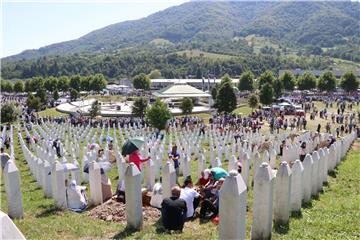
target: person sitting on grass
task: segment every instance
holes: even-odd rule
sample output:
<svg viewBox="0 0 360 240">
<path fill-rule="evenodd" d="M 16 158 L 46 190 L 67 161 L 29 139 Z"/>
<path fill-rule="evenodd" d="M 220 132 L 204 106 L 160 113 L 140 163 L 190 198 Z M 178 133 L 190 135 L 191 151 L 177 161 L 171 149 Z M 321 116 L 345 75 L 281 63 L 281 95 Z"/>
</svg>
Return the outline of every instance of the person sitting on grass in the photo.
<svg viewBox="0 0 360 240">
<path fill-rule="evenodd" d="M 87 207 L 87 199 L 85 193 L 85 191 L 86 187 L 77 185 L 76 180 L 72 180 L 69 185 L 66 189 L 66 193 L 67 205 L 70 210 L 75 211 L 77 212 L 82 211 Z M 67 180 L 65 184 L 67 185 Z"/>
<path fill-rule="evenodd" d="M 163 225 L 165 229 L 169 231 L 171 230 L 182 231 L 185 222 L 187 210 L 187 206 L 185 200 L 184 200 L 180 198 L 181 190 L 179 186 L 176 186 L 171 189 L 171 192 L 172 196 L 170 197 L 165 198 L 162 202 L 161 207 L 162 205 L 161 213 Z"/>
<path fill-rule="evenodd" d="M 186 216 L 187 220 L 191 220 L 194 216 L 195 210 L 199 204 L 200 202 L 200 194 L 196 191 L 193 188 L 193 183 L 191 177 L 192 176 L 189 176 L 185 179 L 183 188 L 181 190 L 180 198 L 186 201 L 187 209 L 187 211 Z"/>
</svg>

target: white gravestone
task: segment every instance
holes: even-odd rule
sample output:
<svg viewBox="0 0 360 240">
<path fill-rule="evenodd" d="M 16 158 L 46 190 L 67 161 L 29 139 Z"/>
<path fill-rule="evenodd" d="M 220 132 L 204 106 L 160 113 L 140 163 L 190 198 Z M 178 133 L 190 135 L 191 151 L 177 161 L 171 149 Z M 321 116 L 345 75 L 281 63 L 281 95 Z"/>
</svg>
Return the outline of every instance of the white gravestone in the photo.
<svg viewBox="0 0 360 240">
<path fill-rule="evenodd" d="M 101 176 L 101 169 L 98 163 L 96 162 L 91 162 L 89 165 L 89 173 L 90 193 L 90 203 L 93 205 L 98 205 L 103 203 L 102 193 Z"/>
<path fill-rule="evenodd" d="M 267 163 L 262 163 L 256 172 L 254 180 L 254 191 L 253 214 L 253 222 L 251 230 L 251 239 L 271 239 L 272 224 L 273 202 L 273 190 L 274 180 L 271 168 Z"/>
<path fill-rule="evenodd" d="M 64 169 L 62 165 L 62 164 L 57 161 L 53 164 L 52 173 L 51 171 L 52 179 L 52 183 L 53 197 L 55 201 L 55 205 L 60 208 L 66 209 L 67 207 L 66 193 L 65 184 L 65 178 Z"/>
<path fill-rule="evenodd" d="M 171 197 L 171 190 L 176 184 L 176 173 L 174 167 L 170 162 L 166 162 L 166 163 L 163 169 L 162 179 L 163 193 L 163 198 Z"/>
<path fill-rule="evenodd" d="M 9 160 L 6 164 L 3 172 L 4 176 L 5 188 L 7 198 L 8 208 L 8 215 L 12 218 L 18 218 L 18 219 L 23 217 L 23 210 L 22 197 L 20 181 L 20 173 L 13 160 Z"/>
<path fill-rule="evenodd" d="M 231 239 L 245 239 L 246 229 L 246 217 L 247 195 L 247 189 L 246 185 L 241 176 L 237 171 L 233 170 L 229 174 L 226 178 L 220 190 L 219 215 L 220 219 L 221 219 L 219 227 L 219 238 L 224 240 Z"/>
<path fill-rule="evenodd" d="M 290 212 L 290 203 L 291 183 L 292 179 L 291 178 L 291 171 L 289 166 L 287 162 L 283 161 L 280 165 L 276 175 L 275 184 L 274 217 L 274 221 L 281 224 L 286 224 L 289 222 Z"/>
<path fill-rule="evenodd" d="M 126 208 L 127 226 L 133 229 L 141 230 L 143 223 L 142 201 L 141 182 L 141 174 L 135 164 L 131 163 L 126 169 L 125 176 L 125 188 L 126 204 Z"/>
<path fill-rule="evenodd" d="M 303 162 L 304 171 L 303 172 L 303 199 L 305 203 L 309 202 L 311 200 L 312 186 L 312 170 L 314 163 L 313 165 L 313 160 L 310 154 L 307 154 Z"/>
<path fill-rule="evenodd" d="M 301 207 L 303 195 L 303 174 L 304 168 L 300 160 L 296 160 L 293 165 L 292 167 L 291 188 L 290 206 L 291 210 L 292 211 L 296 212 L 301 210 Z"/>
</svg>

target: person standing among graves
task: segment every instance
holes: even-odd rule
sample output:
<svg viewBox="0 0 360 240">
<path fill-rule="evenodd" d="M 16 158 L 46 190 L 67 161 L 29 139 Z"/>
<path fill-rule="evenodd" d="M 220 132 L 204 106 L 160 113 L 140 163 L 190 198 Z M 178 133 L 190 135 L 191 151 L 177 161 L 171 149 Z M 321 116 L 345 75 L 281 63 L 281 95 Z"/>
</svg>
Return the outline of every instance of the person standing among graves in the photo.
<svg viewBox="0 0 360 240">
<path fill-rule="evenodd" d="M 141 170 L 141 163 L 145 162 L 151 159 L 149 158 L 151 157 L 143 158 L 142 158 L 138 149 L 136 150 L 129 155 L 129 163 L 134 163 L 138 168 L 140 172 Z"/>
<path fill-rule="evenodd" d="M 302 142 L 301 147 L 300 145 L 300 150 L 299 157 L 301 162 L 303 162 L 305 158 L 306 154 L 306 142 Z"/>
<path fill-rule="evenodd" d="M 173 162 L 174 167 L 176 172 L 176 181 L 178 184 L 178 178 L 180 173 L 179 168 L 179 164 L 180 166 L 179 161 L 180 155 L 177 151 L 177 147 L 178 146 L 174 145 L 173 144 L 171 152 L 169 152 L 169 157 Z"/>
<path fill-rule="evenodd" d="M 180 198 L 184 200 L 185 200 L 187 207 L 187 211 L 186 216 L 187 220 L 189 220 L 193 218 L 195 211 L 195 210 L 199 204 L 200 200 L 200 194 L 196 191 L 193 188 L 193 184 L 192 180 L 190 176 L 189 176 L 185 179 L 183 188 L 181 190 Z"/>
<path fill-rule="evenodd" d="M 181 199 L 180 197 L 181 191 L 180 187 L 176 186 L 171 189 L 171 192 L 172 196 L 164 199 L 161 204 L 162 208 L 161 209 L 161 213 L 163 225 L 165 229 L 170 231 L 171 230 L 182 231 L 185 222 L 187 210 L 187 206 L 185 200 Z"/>
</svg>

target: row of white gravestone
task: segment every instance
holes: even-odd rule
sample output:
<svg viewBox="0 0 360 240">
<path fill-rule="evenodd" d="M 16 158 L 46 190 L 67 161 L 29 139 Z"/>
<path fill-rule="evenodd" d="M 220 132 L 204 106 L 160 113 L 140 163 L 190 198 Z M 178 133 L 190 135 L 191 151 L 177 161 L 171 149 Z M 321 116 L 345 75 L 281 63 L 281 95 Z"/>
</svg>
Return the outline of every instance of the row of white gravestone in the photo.
<svg viewBox="0 0 360 240">
<path fill-rule="evenodd" d="M 251 239 L 271 239 L 272 224 L 273 220 L 281 224 L 286 224 L 289 220 L 291 211 L 300 211 L 302 200 L 306 202 L 310 201 L 312 188 L 316 190 L 313 194 L 318 194 L 321 185 L 327 180 L 327 173 L 332 170 L 335 165 L 339 163 L 338 160 L 345 156 L 352 143 L 356 138 L 356 134 L 354 133 L 347 136 L 333 145 L 330 149 L 320 149 L 320 160 L 317 152 L 312 153 L 316 161 L 313 161 L 312 157 L 309 153 L 304 160 L 304 165 L 298 160 L 295 161 L 291 170 L 287 162 L 282 162 L 276 175 L 274 176 L 268 163 L 262 163 L 256 173 L 254 183 L 253 220 L 251 231 Z M 220 239 L 245 239 L 246 204 L 246 185 L 242 178 L 236 172 L 232 170 L 226 179 L 220 191 L 220 220 L 219 233 Z M 335 158 L 331 158 L 330 153 L 334 153 Z M 312 175 L 315 168 L 316 174 Z M 321 162 L 329 163 L 323 165 Z"/>
</svg>

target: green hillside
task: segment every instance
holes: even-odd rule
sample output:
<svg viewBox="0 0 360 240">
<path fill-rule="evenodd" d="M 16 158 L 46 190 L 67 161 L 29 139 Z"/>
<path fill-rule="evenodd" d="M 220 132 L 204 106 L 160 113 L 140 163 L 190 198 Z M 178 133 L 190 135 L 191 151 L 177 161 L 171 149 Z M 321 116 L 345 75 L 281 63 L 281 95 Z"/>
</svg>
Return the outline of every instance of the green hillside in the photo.
<svg viewBox="0 0 360 240">
<path fill-rule="evenodd" d="M 239 74 L 246 68 L 260 73 L 266 67 L 275 71 L 281 68 L 329 68 L 333 62 L 332 58 L 360 62 L 360 52 L 358 46 L 360 42 L 359 30 L 360 26 L 359 2 L 342 1 L 338 2 L 293 2 L 259 2 L 255 1 L 243 2 L 214 2 L 196 1 L 169 8 L 138 20 L 120 22 L 94 31 L 78 39 L 51 45 L 35 50 L 27 50 L 20 54 L 2 59 L 2 77 L 7 78 L 26 78 L 35 76 L 66 75 L 75 73 L 86 74 L 100 71 L 110 78 L 119 77 L 128 77 L 139 72 L 148 72 L 155 68 L 165 71 L 164 75 L 168 77 L 212 72 L 221 74 L 234 65 L 242 65 L 231 71 L 235 74 Z M 178 54 L 189 51 L 201 51 L 209 54 L 189 54 L 185 57 Z M 330 57 L 318 61 L 316 56 Z M 260 58 L 259 63 L 253 63 L 252 59 Z M 183 68 L 174 72 L 173 68 Z M 214 56 L 232 56 L 219 58 Z M 188 67 L 195 62 L 196 66 Z M 153 62 L 154 57 L 159 61 Z M 234 60 L 234 55 L 239 60 Z M 200 58 L 208 60 L 197 60 Z"/>
</svg>

